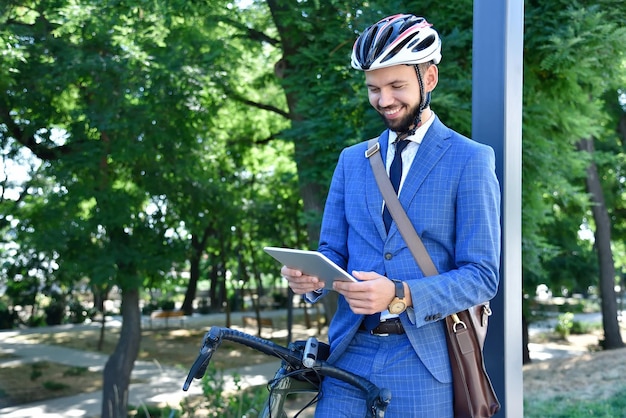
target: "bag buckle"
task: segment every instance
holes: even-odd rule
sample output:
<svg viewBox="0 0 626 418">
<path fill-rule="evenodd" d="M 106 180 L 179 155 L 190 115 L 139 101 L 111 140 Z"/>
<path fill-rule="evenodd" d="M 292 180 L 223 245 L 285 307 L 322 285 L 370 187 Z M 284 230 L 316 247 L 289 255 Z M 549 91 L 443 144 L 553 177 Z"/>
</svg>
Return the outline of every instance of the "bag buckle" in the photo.
<svg viewBox="0 0 626 418">
<path fill-rule="evenodd" d="M 456 333 L 458 332 L 457 329 L 460 325 L 461 326 L 465 329 L 467 329 L 467 325 L 462 321 L 460 319 L 456 313 L 454 314 L 451 315 L 451 316 L 454 322 L 453 327 L 453 332 Z"/>
<path fill-rule="evenodd" d="M 371 156 L 376 154 L 380 149 L 380 145 L 377 141 L 376 143 L 365 151 L 365 157 L 369 159 Z"/>
<path fill-rule="evenodd" d="M 482 308 L 482 313 L 481 317 L 482 321 L 482 325 L 483 327 L 487 326 L 488 320 L 488 318 L 492 315 L 492 311 L 490 308 L 489 304 L 484 304 Z"/>
</svg>

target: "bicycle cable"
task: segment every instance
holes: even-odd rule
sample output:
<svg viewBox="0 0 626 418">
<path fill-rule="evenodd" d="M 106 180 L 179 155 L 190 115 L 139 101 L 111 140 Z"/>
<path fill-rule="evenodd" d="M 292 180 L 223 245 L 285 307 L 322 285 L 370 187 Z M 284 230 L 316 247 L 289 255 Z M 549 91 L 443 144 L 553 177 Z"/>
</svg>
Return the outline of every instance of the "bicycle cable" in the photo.
<svg viewBox="0 0 626 418">
<path fill-rule="evenodd" d="M 303 380 L 313 385 L 318 387 L 318 391 L 315 394 L 312 399 L 307 402 L 293 417 L 296 418 L 308 408 L 318 402 L 321 397 L 321 376 L 316 369 L 299 369 L 291 371 L 280 377 L 271 379 L 268 383 L 269 399 L 271 399 L 277 383 L 281 380 L 294 377 L 298 377 Z M 312 372 L 317 376 L 317 382 L 306 375 Z M 272 418 L 271 411 L 271 406 L 269 409 L 269 418 Z"/>
</svg>

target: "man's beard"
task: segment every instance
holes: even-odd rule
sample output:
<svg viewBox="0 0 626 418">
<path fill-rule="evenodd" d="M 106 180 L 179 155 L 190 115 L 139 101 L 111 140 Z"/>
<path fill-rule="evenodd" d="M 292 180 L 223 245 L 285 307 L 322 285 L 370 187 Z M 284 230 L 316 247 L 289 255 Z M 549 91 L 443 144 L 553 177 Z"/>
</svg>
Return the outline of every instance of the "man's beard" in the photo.
<svg viewBox="0 0 626 418">
<path fill-rule="evenodd" d="M 387 119 L 381 111 L 378 112 L 386 126 L 390 129 L 398 133 L 402 133 L 407 132 L 415 125 L 416 118 L 420 115 L 419 105 L 416 105 L 409 109 L 409 113 L 399 120 L 391 120 Z"/>
</svg>

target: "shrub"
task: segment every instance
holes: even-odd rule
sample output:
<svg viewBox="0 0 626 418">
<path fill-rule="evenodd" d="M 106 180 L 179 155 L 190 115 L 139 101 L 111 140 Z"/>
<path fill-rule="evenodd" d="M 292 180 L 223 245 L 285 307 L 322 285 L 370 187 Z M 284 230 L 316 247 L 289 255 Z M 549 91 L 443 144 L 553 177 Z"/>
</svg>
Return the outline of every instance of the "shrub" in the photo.
<svg viewBox="0 0 626 418">
<path fill-rule="evenodd" d="M 145 405 L 145 404 L 137 407 L 129 405 L 128 409 L 129 411 L 128 417 L 139 418 L 176 418 L 180 417 L 180 412 L 177 410 L 170 407 L 160 407 L 152 405 Z"/>
<path fill-rule="evenodd" d="M 46 325 L 46 317 L 43 315 L 34 315 L 29 317 L 27 323 L 29 327 L 41 327 Z"/>
<path fill-rule="evenodd" d="M 80 376 L 85 374 L 89 370 L 85 367 L 75 366 L 69 368 L 63 372 L 63 376 Z"/>
<path fill-rule="evenodd" d="M 50 365 L 46 362 L 36 362 L 31 364 L 31 369 L 30 380 L 33 381 L 37 380 L 37 379 L 43 375 L 43 371 L 41 370 L 48 368 L 49 366 Z"/>
<path fill-rule="evenodd" d="M 209 303 L 208 299 L 204 298 L 203 297 L 200 301 L 198 308 L 198 312 L 201 314 L 209 314 L 211 311 L 211 307 Z"/>
<path fill-rule="evenodd" d="M 60 391 L 69 388 L 70 386 L 59 382 L 51 381 L 46 381 L 43 383 L 43 387 L 48 390 L 55 391 Z"/>
<path fill-rule="evenodd" d="M 154 301 L 151 301 L 147 303 L 142 307 L 142 314 L 145 315 L 149 315 L 154 311 L 160 308 L 158 303 Z"/>
<path fill-rule="evenodd" d="M 578 321 L 573 321 L 572 324 L 571 331 L 570 329 L 571 334 L 577 335 L 581 335 L 590 333 L 590 332 L 593 327 L 589 324 L 584 322 Z"/>
<path fill-rule="evenodd" d="M 574 314 L 570 312 L 565 312 L 567 313 L 560 314 L 558 317 L 557 323 L 555 327 L 555 330 L 558 335 L 565 339 L 569 337 L 571 330 L 573 326 L 573 322 Z"/>
<path fill-rule="evenodd" d="M 217 372 L 213 364 L 209 364 L 206 372 L 201 382 L 204 396 L 204 400 L 202 404 L 193 407 L 183 402 L 182 406 L 184 416 L 196 417 L 195 411 L 199 408 L 206 412 L 203 416 L 218 418 L 229 418 L 250 417 L 257 416 L 262 409 L 268 394 L 266 386 L 258 386 L 242 390 L 240 376 L 233 375 L 236 393 L 225 396 L 224 391 L 225 382 L 222 374 Z"/>
<path fill-rule="evenodd" d="M 0 329 L 12 329 L 15 325 L 17 315 L 11 310 L 5 306 L 0 306 Z"/>
<path fill-rule="evenodd" d="M 175 302 L 172 300 L 164 300 L 160 302 L 160 308 L 165 311 L 170 311 L 175 309 Z"/>
<path fill-rule="evenodd" d="M 65 318 L 66 314 L 66 304 L 64 300 L 59 295 L 55 295 L 50 302 L 50 304 L 44 308 L 46 320 L 46 325 L 58 325 L 62 324 Z"/>
<path fill-rule="evenodd" d="M 69 319 L 70 323 L 75 324 L 83 324 L 88 317 L 88 310 L 78 301 L 72 301 L 69 306 Z"/>
</svg>

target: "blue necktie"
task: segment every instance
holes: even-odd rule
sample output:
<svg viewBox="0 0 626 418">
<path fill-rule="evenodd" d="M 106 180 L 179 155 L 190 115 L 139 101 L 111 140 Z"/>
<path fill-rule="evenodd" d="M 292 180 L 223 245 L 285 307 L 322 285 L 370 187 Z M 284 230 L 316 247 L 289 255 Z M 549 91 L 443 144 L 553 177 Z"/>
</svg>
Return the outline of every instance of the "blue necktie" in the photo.
<svg viewBox="0 0 626 418">
<path fill-rule="evenodd" d="M 400 183 L 402 175 L 402 161 L 401 154 L 410 141 L 408 140 L 400 140 L 395 142 L 396 146 L 394 158 L 390 167 L 389 176 L 393 187 L 396 193 L 398 193 Z M 380 313 L 374 313 L 376 314 L 366 315 L 364 319 L 364 325 L 366 329 L 370 331 L 377 327 L 380 322 Z M 392 217 L 386 204 L 383 211 L 383 218 L 387 232 L 389 232 L 390 226 L 392 221 Z"/>
<path fill-rule="evenodd" d="M 408 140 L 401 140 L 396 142 L 396 148 L 394 158 L 390 167 L 389 176 L 393 187 L 396 193 L 398 193 L 400 183 L 402 175 L 402 161 L 401 154 L 410 141 Z M 385 204 L 383 212 L 383 218 L 387 232 L 389 232 L 390 226 L 392 222 L 392 217 L 390 213 L 386 204 Z"/>
</svg>

